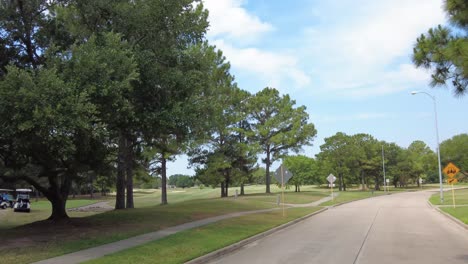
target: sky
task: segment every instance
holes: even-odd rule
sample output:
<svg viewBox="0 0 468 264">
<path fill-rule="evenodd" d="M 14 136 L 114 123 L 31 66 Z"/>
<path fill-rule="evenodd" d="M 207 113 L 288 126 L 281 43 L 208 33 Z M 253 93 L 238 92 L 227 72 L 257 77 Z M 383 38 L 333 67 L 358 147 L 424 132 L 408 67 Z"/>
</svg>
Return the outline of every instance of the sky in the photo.
<svg viewBox="0 0 468 264">
<path fill-rule="evenodd" d="M 368 133 L 378 139 L 393 142 L 406 149 L 414 140 L 422 140 L 435 151 L 437 146 L 433 100 L 425 94 L 411 95 L 411 91 L 423 91 L 436 97 L 439 137 L 441 142 L 461 133 L 468 133 L 468 96 L 460 98 L 453 95 L 452 87 L 430 88 L 430 71 L 415 68 L 411 61 L 412 50 L 418 36 L 439 24 L 448 24 L 441 0 L 296 0 L 292 1 L 272 0 L 204 0 L 204 5 L 209 11 L 210 26 L 207 35 L 209 42 L 220 49 L 231 64 L 231 72 L 235 77 L 239 87 L 252 93 L 256 93 L 266 87 L 274 87 L 284 94 L 289 94 L 296 102 L 297 106 L 304 105 L 318 132 L 312 146 L 304 148 L 303 154 L 313 157 L 320 152 L 324 139 L 342 131 L 347 134 Z M 193 169 L 187 169 L 187 157 L 179 156 L 176 161 L 168 165 L 168 175 L 181 174 L 194 175 Z"/>
</svg>

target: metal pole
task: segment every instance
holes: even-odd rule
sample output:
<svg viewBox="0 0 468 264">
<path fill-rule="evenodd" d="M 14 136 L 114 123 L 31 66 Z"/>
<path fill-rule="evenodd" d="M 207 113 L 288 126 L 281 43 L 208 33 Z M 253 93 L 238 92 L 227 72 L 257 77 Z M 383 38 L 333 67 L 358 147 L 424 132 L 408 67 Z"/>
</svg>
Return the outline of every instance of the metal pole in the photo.
<svg viewBox="0 0 468 264">
<path fill-rule="evenodd" d="M 386 180 L 385 167 L 384 151 L 384 147 L 382 144 L 382 159 L 383 169 L 384 185 L 384 192 L 387 192 Z"/>
<path fill-rule="evenodd" d="M 433 99 L 434 105 L 435 121 L 436 133 L 437 147 L 438 163 L 438 167 L 440 186 L 440 200 L 442 204 L 444 203 L 443 186 L 442 174 L 441 169 L 440 149 L 439 137 L 438 128 L 437 109 L 436 104 L 436 100 L 434 96 L 432 96 L 428 95 Z"/>
<path fill-rule="evenodd" d="M 443 188 L 442 173 L 441 165 L 440 152 L 439 134 L 438 131 L 438 124 L 437 113 L 436 100 L 435 96 L 433 96 L 426 92 L 418 91 L 414 91 L 410 94 L 415 94 L 420 93 L 425 94 L 430 97 L 433 101 L 434 107 L 435 123 L 436 133 L 437 146 L 438 164 L 439 181 L 440 187 L 440 201 L 442 205 L 444 202 Z"/>
<path fill-rule="evenodd" d="M 283 205 L 282 207 L 283 217 L 285 216 L 285 212 L 284 195 L 284 168 L 282 164 L 281 166 L 281 171 L 282 187 L 282 205 Z"/>
</svg>

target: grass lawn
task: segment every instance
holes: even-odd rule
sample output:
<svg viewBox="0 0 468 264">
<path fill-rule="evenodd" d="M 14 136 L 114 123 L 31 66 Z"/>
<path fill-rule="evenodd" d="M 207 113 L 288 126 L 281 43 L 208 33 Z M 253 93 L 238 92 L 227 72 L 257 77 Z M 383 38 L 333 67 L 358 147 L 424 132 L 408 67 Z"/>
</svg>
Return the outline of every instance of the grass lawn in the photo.
<svg viewBox="0 0 468 264">
<path fill-rule="evenodd" d="M 1 212 L 0 219 L 0 231 L 4 231 L 6 229 L 10 229 L 14 227 L 23 225 L 46 219 L 50 216 L 51 212 L 51 206 L 49 201 L 45 200 L 40 200 L 36 202 L 32 198 L 31 203 L 31 213 L 17 213 L 13 212 L 13 209 L 6 209 Z M 102 201 L 102 200 L 77 199 L 75 200 L 69 200 L 67 203 L 67 208 L 71 208 L 83 206 L 91 204 Z M 96 213 L 94 212 L 69 212 L 68 214 L 72 217 L 82 217 L 91 215 Z"/>
<path fill-rule="evenodd" d="M 202 227 L 189 230 L 140 246 L 126 250 L 98 259 L 87 262 L 85 263 L 137 263 L 141 264 L 148 263 L 183 263 L 187 261 L 224 247 L 272 228 L 320 209 L 317 207 L 311 207 L 307 208 L 289 208 L 285 217 L 282 216 L 281 210 L 265 213 L 239 217 L 222 221 Z"/>
<path fill-rule="evenodd" d="M 459 190 L 455 190 L 455 200 L 456 208 L 452 207 L 453 203 L 452 196 L 452 191 L 444 191 L 444 204 L 449 206 L 441 206 L 440 209 L 467 224 L 468 224 L 468 189 L 461 189 Z M 440 200 L 438 192 L 430 197 L 430 202 L 435 205 L 441 205 Z"/>
<path fill-rule="evenodd" d="M 468 189 L 458 189 L 460 190 L 455 190 L 455 204 L 458 205 L 468 205 Z M 453 205 L 452 195 L 452 191 L 450 190 L 444 192 L 444 205 Z M 435 205 L 441 205 L 440 200 L 439 193 L 435 193 L 437 194 L 432 195 L 430 199 L 430 202 Z"/>
<path fill-rule="evenodd" d="M 330 206 L 336 204 L 367 198 L 386 194 L 382 191 L 376 191 L 372 193 L 371 191 L 343 191 L 341 192 L 333 192 L 338 194 L 338 196 L 334 198 L 334 201 L 330 201 L 320 204 L 322 206 Z"/>
<path fill-rule="evenodd" d="M 235 212 L 277 207 L 275 203 L 271 203 L 268 199 L 272 198 L 276 201 L 276 195 L 265 195 L 262 199 L 258 192 L 264 192 L 264 187 L 250 186 L 246 189 L 247 197 L 230 198 L 205 198 L 219 196 L 219 189 L 206 188 L 201 190 L 193 188 L 182 190 L 171 190 L 169 197 L 169 206 L 159 206 L 159 192 L 151 191 L 136 191 L 135 196 L 136 209 L 121 210 L 102 213 L 70 213 L 70 216 L 79 216 L 66 222 L 57 224 L 46 221 L 38 222 L 22 226 L 18 226 L 14 224 L 4 224 L 5 217 L 0 216 L 0 230 L 2 234 L 2 243 L 0 247 L 0 252 L 2 263 L 28 263 L 123 239 L 141 234 L 159 230 L 176 225 L 209 217 Z M 15 213 L 15 217 L 27 217 L 39 220 L 47 218 L 50 213 L 50 205 L 44 201 L 42 206 L 39 202 L 30 214 L 21 214 Z M 323 192 L 319 190 L 314 192 L 312 187 L 309 192 L 301 194 L 287 194 L 303 202 L 313 202 L 323 197 Z M 68 207 L 76 207 L 74 203 L 83 203 L 77 201 L 69 203 Z M 279 191 L 276 187 L 271 191 Z M 196 199 L 202 197 L 206 199 Z M 110 200 L 111 205 L 114 200 Z"/>
</svg>

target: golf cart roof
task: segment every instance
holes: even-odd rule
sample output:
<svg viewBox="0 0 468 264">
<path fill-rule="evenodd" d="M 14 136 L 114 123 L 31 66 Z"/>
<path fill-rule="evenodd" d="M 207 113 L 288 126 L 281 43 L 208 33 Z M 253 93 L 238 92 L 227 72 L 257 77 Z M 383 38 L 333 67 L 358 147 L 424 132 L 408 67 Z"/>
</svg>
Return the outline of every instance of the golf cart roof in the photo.
<svg viewBox="0 0 468 264">
<path fill-rule="evenodd" d="M 16 189 L 16 192 L 32 192 L 32 190 L 30 189 Z"/>
<path fill-rule="evenodd" d="M 0 189 L 0 192 L 12 192 L 15 190 L 9 189 Z"/>
</svg>

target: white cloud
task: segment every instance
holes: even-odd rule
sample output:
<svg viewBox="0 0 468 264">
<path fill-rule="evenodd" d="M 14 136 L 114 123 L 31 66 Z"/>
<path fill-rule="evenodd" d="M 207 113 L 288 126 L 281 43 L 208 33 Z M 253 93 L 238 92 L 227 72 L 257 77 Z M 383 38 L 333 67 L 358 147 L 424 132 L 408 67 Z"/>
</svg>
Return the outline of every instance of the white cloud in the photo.
<svg viewBox="0 0 468 264">
<path fill-rule="evenodd" d="M 291 82 L 296 87 L 300 88 L 310 84 L 310 77 L 300 69 L 297 58 L 291 55 L 271 52 L 255 48 L 237 48 L 229 44 L 222 40 L 218 40 L 213 43 L 221 49 L 230 62 L 233 67 L 239 70 L 247 72 L 254 76 L 258 77 L 266 84 L 263 86 L 271 86 L 282 90 L 285 88 L 290 90 L 290 87 L 282 87 L 287 85 L 291 86 Z"/>
<path fill-rule="evenodd" d="M 262 34 L 268 32 L 273 31 L 274 27 L 269 23 L 261 21 L 259 17 L 249 14 L 243 7 L 244 1 L 240 0 L 204 0 L 204 5 L 209 11 L 209 15 L 210 27 L 208 33 L 209 38 L 213 38 L 224 37 L 232 39 L 253 39 L 257 38 Z"/>
<path fill-rule="evenodd" d="M 442 1 L 408 0 L 376 1 L 366 0 L 355 6 L 351 5 L 339 6 L 336 1 L 322 5 L 318 8 L 329 15 L 324 18 L 323 25 L 309 28 L 305 30 L 306 46 L 304 50 L 308 58 L 315 60 L 314 71 L 316 76 L 321 79 L 322 86 L 314 91 L 321 93 L 332 93 L 359 97 L 383 95 L 408 89 L 412 86 L 426 83 L 429 75 L 424 71 L 417 70 L 409 62 L 415 40 L 422 33 L 426 32 L 428 28 L 444 23 L 444 14 L 441 8 Z"/>
</svg>

